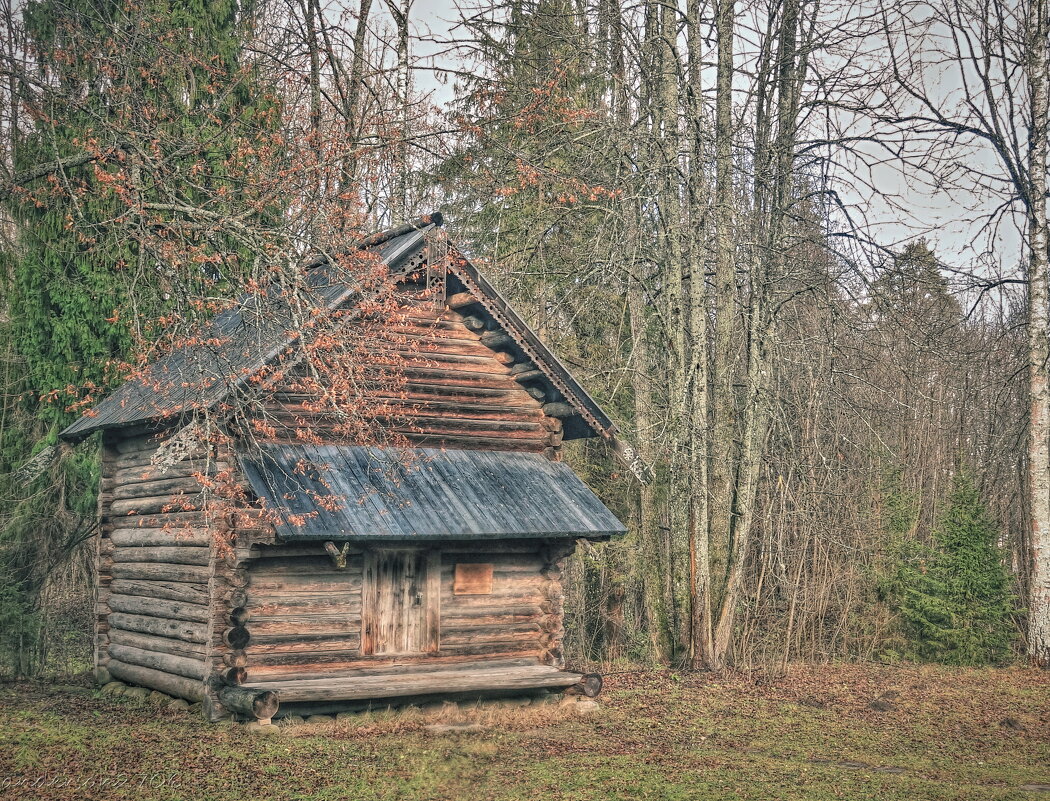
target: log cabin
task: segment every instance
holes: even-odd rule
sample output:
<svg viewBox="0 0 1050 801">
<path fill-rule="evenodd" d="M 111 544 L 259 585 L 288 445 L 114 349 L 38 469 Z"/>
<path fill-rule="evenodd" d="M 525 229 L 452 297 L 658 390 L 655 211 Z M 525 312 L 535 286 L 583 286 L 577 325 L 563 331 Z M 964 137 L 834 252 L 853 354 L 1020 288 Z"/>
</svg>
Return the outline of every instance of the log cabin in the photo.
<svg viewBox="0 0 1050 801">
<path fill-rule="evenodd" d="M 349 439 L 294 383 L 295 354 L 307 337 L 290 323 L 287 307 L 277 300 L 260 315 L 243 305 L 218 313 L 197 343 L 177 348 L 119 387 L 60 435 L 71 444 L 97 434 L 101 440 L 95 651 L 96 674 L 200 703 L 207 719 L 261 720 L 439 698 L 467 698 L 554 691 L 597 693 L 601 678 L 565 670 L 561 568 L 580 540 L 606 540 L 625 528 L 560 457 L 564 440 L 600 436 L 630 463 L 632 457 L 609 418 L 472 263 L 449 242 L 437 213 L 364 239 L 357 249 L 373 256 L 402 296 L 405 311 L 384 324 L 396 337 L 372 336 L 372 348 L 397 350 L 402 383 L 396 393 L 365 383 L 362 391 L 383 394 L 384 421 L 401 437 L 396 447 Z M 348 310 L 362 302 L 361 287 L 335 263 L 316 258 L 303 268 L 321 306 Z M 246 437 L 243 421 L 261 408 L 272 422 Z M 229 435 L 218 443 L 199 436 L 204 416 Z M 281 357 L 285 360 L 266 383 L 252 380 Z M 360 322 L 349 314 L 338 331 Z M 218 476 L 228 491 L 215 491 Z"/>
</svg>

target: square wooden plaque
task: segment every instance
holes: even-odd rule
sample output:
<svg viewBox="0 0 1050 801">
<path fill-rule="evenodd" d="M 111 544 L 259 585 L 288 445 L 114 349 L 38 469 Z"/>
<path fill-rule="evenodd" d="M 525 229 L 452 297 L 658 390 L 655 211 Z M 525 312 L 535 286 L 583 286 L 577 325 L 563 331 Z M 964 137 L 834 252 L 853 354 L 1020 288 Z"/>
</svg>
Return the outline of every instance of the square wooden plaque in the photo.
<svg viewBox="0 0 1050 801">
<path fill-rule="evenodd" d="M 480 563 L 457 563 L 455 566 L 453 591 L 454 595 L 483 595 L 492 593 L 493 573 L 493 565 Z"/>
</svg>

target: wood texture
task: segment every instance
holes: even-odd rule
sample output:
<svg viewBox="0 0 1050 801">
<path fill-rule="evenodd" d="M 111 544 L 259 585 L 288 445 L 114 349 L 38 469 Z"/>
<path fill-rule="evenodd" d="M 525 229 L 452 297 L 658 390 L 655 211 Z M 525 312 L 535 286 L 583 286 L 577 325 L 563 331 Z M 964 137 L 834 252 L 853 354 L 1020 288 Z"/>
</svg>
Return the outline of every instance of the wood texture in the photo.
<svg viewBox="0 0 1050 801">
<path fill-rule="evenodd" d="M 411 443 L 432 447 L 472 448 L 539 452 L 552 445 L 541 406 L 512 375 L 516 357 L 505 349 L 514 342 L 504 334 L 486 331 L 480 336 L 468 326 L 473 322 L 454 311 L 420 307 L 402 320 L 393 322 L 373 340 L 376 382 L 361 387 L 384 406 L 378 421 L 385 427 L 404 436 Z M 268 423 L 277 425 L 277 440 L 297 441 L 296 431 L 306 426 L 321 436 L 336 437 L 341 420 L 318 411 L 297 381 L 294 371 L 263 405 L 262 412 Z M 397 391 L 391 392 L 388 375 L 391 362 L 399 376 Z"/>
</svg>

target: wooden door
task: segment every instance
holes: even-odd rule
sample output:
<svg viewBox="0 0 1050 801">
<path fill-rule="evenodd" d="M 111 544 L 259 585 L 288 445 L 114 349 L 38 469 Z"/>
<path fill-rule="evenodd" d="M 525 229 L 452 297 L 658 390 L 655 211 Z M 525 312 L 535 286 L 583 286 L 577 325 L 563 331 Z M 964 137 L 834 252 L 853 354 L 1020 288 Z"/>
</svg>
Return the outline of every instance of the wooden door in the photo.
<svg viewBox="0 0 1050 801">
<path fill-rule="evenodd" d="M 433 653 L 438 649 L 439 562 L 435 551 L 407 550 L 375 550 L 366 555 L 364 570 L 362 647 L 365 654 L 385 655 Z"/>
</svg>

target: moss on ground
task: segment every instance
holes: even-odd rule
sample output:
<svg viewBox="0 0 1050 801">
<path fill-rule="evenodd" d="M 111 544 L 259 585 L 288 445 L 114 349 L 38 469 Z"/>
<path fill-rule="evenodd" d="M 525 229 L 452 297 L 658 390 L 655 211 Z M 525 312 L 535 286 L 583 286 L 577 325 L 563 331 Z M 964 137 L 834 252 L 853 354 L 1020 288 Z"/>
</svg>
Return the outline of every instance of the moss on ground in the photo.
<svg viewBox="0 0 1050 801">
<path fill-rule="evenodd" d="M 666 801 L 705 799 L 864 799 L 926 801 L 1050 798 L 1050 792 L 1024 788 L 1050 782 L 1050 675 L 1034 670 L 981 670 L 847 665 L 792 667 L 784 677 L 712 676 L 663 673 L 635 673 L 609 677 L 600 715 L 579 718 L 555 706 L 501 711 L 482 734 L 443 736 L 427 734 L 423 718 L 324 723 L 287 728 L 278 736 L 262 737 L 232 725 L 208 725 L 186 714 L 92 692 L 30 684 L 0 685 L 0 797 L 24 799 L 320 799 L 364 801 L 423 799 L 601 801 L 647 799 Z"/>
</svg>

